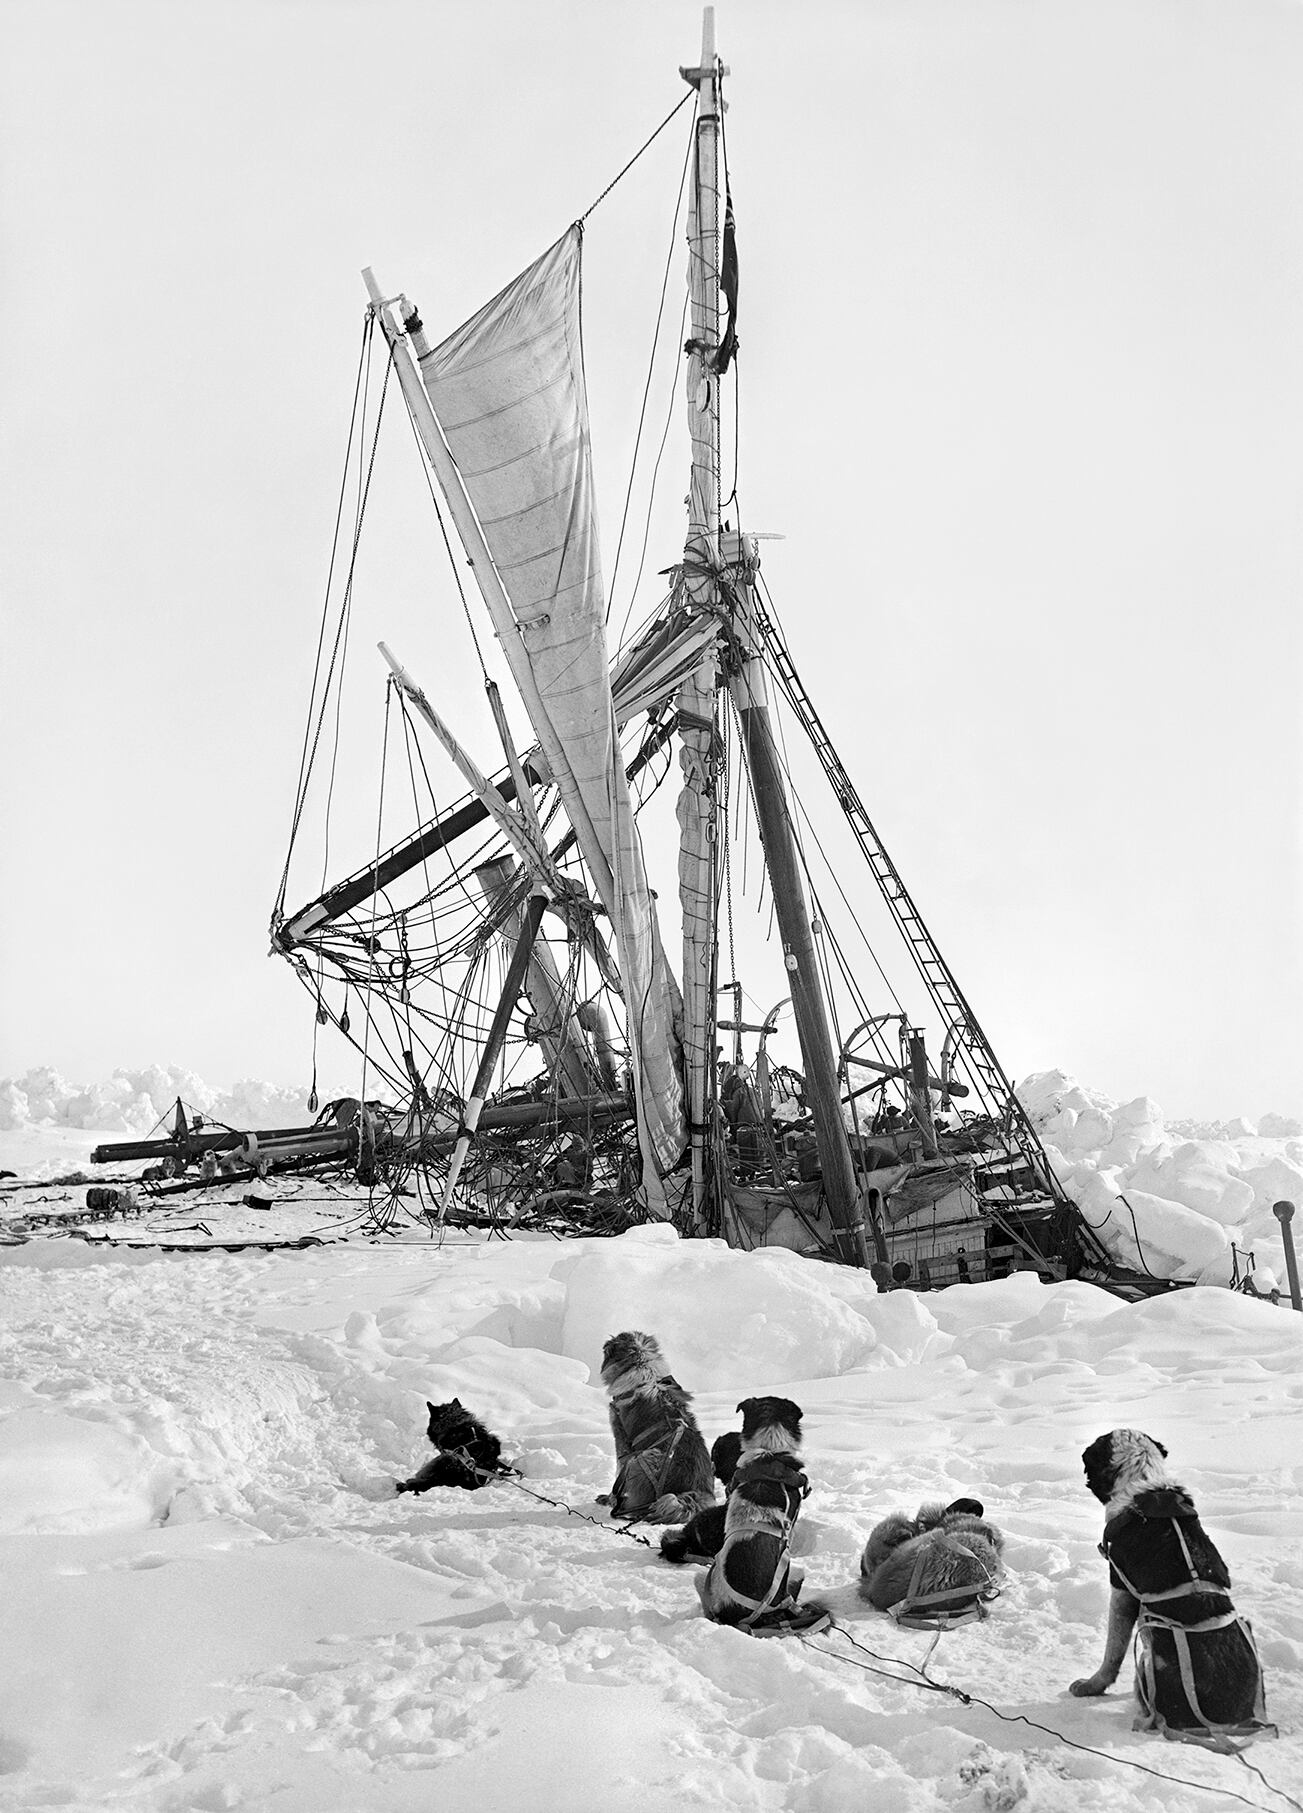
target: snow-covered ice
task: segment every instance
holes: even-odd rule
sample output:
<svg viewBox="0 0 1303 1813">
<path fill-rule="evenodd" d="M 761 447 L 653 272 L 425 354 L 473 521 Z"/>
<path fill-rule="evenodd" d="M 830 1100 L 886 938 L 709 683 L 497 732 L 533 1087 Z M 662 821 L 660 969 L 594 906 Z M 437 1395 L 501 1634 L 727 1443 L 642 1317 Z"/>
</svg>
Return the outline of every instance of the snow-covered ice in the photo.
<svg viewBox="0 0 1303 1813">
<path fill-rule="evenodd" d="M 929 1295 L 878 1294 L 865 1276 L 775 1251 L 747 1256 L 650 1227 L 615 1241 L 354 1236 L 305 1251 L 167 1254 L 38 1235 L 0 1253 L 0 1808 L 268 1809 L 270 1813 L 613 1812 L 697 1806 L 879 1813 L 1278 1808 L 1303 1799 L 1303 1315 L 1221 1288 L 1191 1288 L 1132 1306 L 1080 1282 L 1044 1286 L 1030 1275 Z M 841 1631 L 759 1642 L 704 1620 L 691 1577 L 608 1525 L 593 1502 L 614 1471 L 597 1365 L 603 1336 L 626 1325 L 653 1329 L 694 1400 L 707 1439 L 734 1425 L 740 1395 L 778 1389 L 804 1405 L 812 1492 L 803 1526 L 807 1587 L 833 1606 Z M 1131 1732 L 1130 1669 L 1104 1700 L 1074 1701 L 1066 1685 L 1099 1662 L 1107 1597 L 1097 1504 L 1084 1489 L 1079 1452 L 1095 1435 L 1122 1424 L 1159 1436 L 1231 1567 L 1238 1607 L 1253 1621 L 1266 1667 L 1268 1710 L 1282 1732 L 1238 1761 Z M 974 1493 L 1007 1534 L 1008 1582 L 988 1621 L 941 1635 L 929 1675 L 971 1697 L 927 1691 L 914 1672 L 932 1641 L 873 1612 L 854 1593 L 859 1552 L 870 1525 L 889 1510 Z M 392 1482 L 422 1458 L 426 1401 L 457 1395 L 497 1430 L 525 1478 L 477 1493 L 395 1497 Z M 1174 1163 L 1168 1189 L 1223 1169 L 1254 1192 L 1252 1135 L 1184 1131 L 1125 1160 Z M 1155 1117 L 1086 1103 L 1115 1150 Z M 69 1127 L 51 1121 L 52 1167 L 72 1155 Z M 1280 1183 L 1286 1132 L 1258 1166 Z M 1206 1210 L 1149 1192 L 1214 1226 Z M 290 1210 L 260 1216 L 269 1236 Z"/>
</svg>

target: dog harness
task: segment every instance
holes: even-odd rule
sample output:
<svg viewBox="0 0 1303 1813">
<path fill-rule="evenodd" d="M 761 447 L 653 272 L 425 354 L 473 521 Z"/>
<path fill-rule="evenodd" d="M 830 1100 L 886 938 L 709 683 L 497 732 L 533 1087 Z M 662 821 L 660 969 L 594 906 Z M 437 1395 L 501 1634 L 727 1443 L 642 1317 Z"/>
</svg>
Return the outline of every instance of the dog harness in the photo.
<svg viewBox="0 0 1303 1813">
<path fill-rule="evenodd" d="M 632 1452 L 625 1463 L 624 1476 L 635 1466 L 641 1470 L 650 1482 L 653 1496 L 652 1502 L 661 1497 L 677 1447 L 687 1428 L 687 1422 L 681 1421 L 675 1426 L 670 1440 L 665 1446 L 659 1468 L 653 1476 L 648 1456 L 654 1457 L 658 1452 L 657 1448 Z"/>
<path fill-rule="evenodd" d="M 945 1630 L 966 1622 L 985 1619 L 989 1616 L 987 1605 L 1001 1594 L 981 1555 L 963 1541 L 961 1533 L 945 1532 L 946 1541 L 976 1562 L 985 1575 L 985 1584 L 981 1586 L 950 1587 L 927 1593 L 918 1592 L 924 1571 L 932 1558 L 926 1550 L 919 1550 L 905 1597 L 887 1609 L 894 1622 L 907 1628 Z"/>
<path fill-rule="evenodd" d="M 790 1563 L 785 1556 L 781 1567 L 776 1569 L 764 1598 L 756 1599 L 726 1581 L 725 1564 L 730 1549 L 737 1544 L 756 1538 L 756 1530 L 748 1528 L 727 1535 L 709 1570 L 696 1579 L 696 1589 L 707 1617 L 719 1622 L 717 1615 L 723 1605 L 749 1607 L 742 1618 L 726 1620 L 735 1628 L 757 1637 L 794 1632 L 804 1632 L 824 1627 L 833 1621 L 826 1607 L 813 1603 L 803 1607 L 790 1589 Z M 717 1570 L 723 1591 L 713 1595 L 711 1589 Z M 791 1525 L 780 1537 L 778 1532 L 764 1532 L 785 1542 Z"/>
<path fill-rule="evenodd" d="M 738 1465 L 727 1489 L 727 1497 L 740 1488 L 759 1483 L 770 1483 L 779 1487 L 784 1495 L 784 1508 L 772 1507 L 777 1515 L 785 1518 L 789 1533 L 797 1517 L 801 1503 L 811 1494 L 808 1478 L 799 1462 L 790 1453 L 758 1451 Z"/>
<path fill-rule="evenodd" d="M 1233 1608 L 1227 1586 L 1201 1578 L 1177 1516 L 1169 1519 L 1188 1572 L 1187 1579 L 1171 1587 L 1146 1593 L 1134 1587 L 1111 1552 L 1110 1532 L 1135 1515 L 1125 1511 L 1107 1527 L 1098 1549 L 1123 1587 L 1139 1606 L 1133 1650 L 1136 1694 L 1141 1710 L 1133 1729 L 1157 1729 L 1168 1740 L 1197 1743 L 1222 1752 L 1240 1751 L 1255 1734 L 1266 1731 L 1276 1735 L 1276 1727 L 1266 1721 L 1263 1678 L 1250 1623 Z M 1257 1679 L 1254 1709 L 1249 1720 L 1223 1724 L 1208 1718 L 1200 1705 L 1189 1639 L 1237 1626 L 1256 1667 Z M 1174 1728 L 1157 1708 L 1154 1634 L 1161 1631 L 1170 1635 L 1187 1704 L 1197 1724 L 1194 1729 Z M 1196 1594 L 1209 1595 L 1224 1601 L 1227 1610 L 1193 1622 L 1177 1620 L 1155 1607 Z"/>
<path fill-rule="evenodd" d="M 751 1525 L 727 1533 L 710 1569 L 697 1579 L 697 1589 L 707 1615 L 713 1617 L 721 1604 L 749 1607 L 742 1618 L 728 1621 L 735 1627 L 757 1636 L 812 1629 L 832 1620 L 825 1607 L 801 1606 L 789 1586 L 791 1570 L 786 1552 L 802 1501 L 810 1494 L 809 1480 L 798 1460 L 790 1453 L 757 1451 L 737 1467 L 728 1488 L 728 1498 L 762 1483 L 779 1488 L 784 1504 L 767 1506 L 777 1527 L 762 1531 Z M 783 1544 L 783 1564 L 776 1568 L 764 1598 L 756 1599 L 728 1582 L 725 1563 L 734 1546 L 754 1539 L 760 1534 Z M 717 1596 L 710 1591 L 713 1580 L 721 1584 Z"/>
</svg>

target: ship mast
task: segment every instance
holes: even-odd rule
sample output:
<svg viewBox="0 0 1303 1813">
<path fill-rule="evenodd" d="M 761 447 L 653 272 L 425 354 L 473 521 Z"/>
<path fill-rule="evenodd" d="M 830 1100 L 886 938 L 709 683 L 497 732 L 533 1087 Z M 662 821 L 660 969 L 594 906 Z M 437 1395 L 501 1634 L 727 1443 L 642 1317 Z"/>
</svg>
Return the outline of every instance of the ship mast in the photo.
<svg viewBox="0 0 1303 1813">
<path fill-rule="evenodd" d="M 869 1265 L 861 1198 L 842 1115 L 836 1062 L 784 774 L 771 721 L 754 599 L 754 577 L 759 564 L 753 538 L 720 530 L 720 423 L 716 361 L 719 344 L 721 78 L 726 73 L 715 55 L 714 8 L 705 8 L 701 65 L 681 73 L 699 90 L 695 170 L 690 227 L 689 289 L 692 330 L 688 345 L 688 406 L 692 448 L 692 478 L 684 573 L 687 594 L 694 606 L 726 610 L 734 644 L 728 665 L 729 696 L 737 718 L 779 926 L 825 1193 L 842 1262 L 864 1267 Z M 693 1130 L 694 1200 L 699 1206 L 698 1177 L 704 1166 L 702 1122 L 690 1072 L 690 1117 Z M 691 958 L 685 901 L 685 1017 L 688 1021 Z M 714 1029 L 714 974 L 711 970 L 709 1026 Z M 682 868 L 697 855 L 686 841 Z M 680 694 L 681 719 L 687 702 Z"/>
<path fill-rule="evenodd" d="M 682 1042 L 692 1173 L 691 1223 L 698 1232 L 706 1229 L 711 1185 L 709 1135 L 716 1099 L 716 860 L 721 819 L 714 791 L 718 662 L 714 651 L 680 687 L 676 700 L 683 782 L 677 809 L 680 828 L 679 890 L 683 924 Z M 716 56 L 714 8 L 704 8 L 700 66 L 679 71 L 698 92 L 693 173 L 688 218 L 690 335 L 687 343 L 686 400 L 691 447 L 691 474 L 682 576 L 685 599 L 693 611 L 719 613 L 720 421 L 717 379 L 709 364 L 719 341 L 719 288 L 720 252 L 719 165 L 722 69 Z"/>
</svg>

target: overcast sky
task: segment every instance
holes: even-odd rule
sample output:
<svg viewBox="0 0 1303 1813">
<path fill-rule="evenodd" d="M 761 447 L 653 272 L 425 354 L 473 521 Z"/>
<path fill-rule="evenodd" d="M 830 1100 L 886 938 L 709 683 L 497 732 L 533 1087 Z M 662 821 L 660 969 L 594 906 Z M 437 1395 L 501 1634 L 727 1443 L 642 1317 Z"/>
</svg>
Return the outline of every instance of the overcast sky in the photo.
<svg viewBox="0 0 1303 1813">
<path fill-rule="evenodd" d="M 1172 1116 L 1303 1112 L 1300 556 L 1303 552 L 1303 6 L 1278 0 L 805 0 L 718 7 L 742 273 L 740 490 L 750 525 L 778 533 L 764 566 L 800 670 L 918 904 L 1011 1073 L 1059 1065 L 1123 1100 L 1147 1092 Z M 700 46 L 700 7 L 674 3 L 251 3 L 4 2 L 0 80 L 3 264 L 3 987 L 0 1075 L 46 1062 L 87 1081 L 121 1064 L 180 1063 L 212 1082 L 307 1077 L 312 1013 L 265 933 L 283 862 L 363 316 L 362 265 L 418 300 L 433 336 L 447 332 L 580 215 L 677 101 Z M 608 574 L 686 138 L 685 113 L 588 222 L 585 285 L 588 366 Z M 400 552 L 375 556 L 353 657 L 378 748 L 384 682 L 372 646 L 383 635 L 446 707 L 479 679 L 448 638 L 449 582 L 409 449 L 395 433 L 377 470 L 379 530 Z M 647 574 L 672 564 L 683 536 L 677 472 L 655 524 Z M 367 860 L 369 842 L 343 842 L 336 876 Z"/>
</svg>

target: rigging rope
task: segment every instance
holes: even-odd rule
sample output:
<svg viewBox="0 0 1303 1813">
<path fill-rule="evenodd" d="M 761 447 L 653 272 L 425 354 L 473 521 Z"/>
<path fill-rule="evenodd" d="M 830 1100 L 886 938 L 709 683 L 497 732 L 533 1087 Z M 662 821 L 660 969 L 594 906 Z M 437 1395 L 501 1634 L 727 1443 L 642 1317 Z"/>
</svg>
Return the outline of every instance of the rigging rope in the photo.
<svg viewBox="0 0 1303 1813">
<path fill-rule="evenodd" d="M 461 572 L 444 519 L 438 491 L 427 453 L 417 425 L 415 416 L 409 403 L 408 419 L 418 450 L 420 462 L 460 601 L 483 676 L 487 680 L 489 675 L 462 580 Z"/>
<path fill-rule="evenodd" d="M 671 227 L 670 242 L 662 283 L 633 452 L 607 601 L 606 620 L 609 625 L 637 464 L 660 340 L 661 328 L 671 269 L 676 247 L 677 231 L 694 139 L 690 136 L 679 185 Z M 648 501 L 648 520 L 654 504 L 654 482 Z M 626 628 L 633 601 L 632 597 L 624 619 Z M 649 529 L 644 530 L 644 548 Z M 675 367 L 677 371 L 677 348 Z"/>
<path fill-rule="evenodd" d="M 582 226 L 628 172 L 689 101 L 696 98 L 696 89 L 690 88 L 634 155 L 590 205 L 586 211 L 578 217 L 576 224 Z"/>
<path fill-rule="evenodd" d="M 339 623 L 326 683 L 329 689 L 337 658 L 339 662 L 339 684 L 336 692 L 335 733 L 326 803 L 321 888 L 325 890 L 329 868 L 330 823 L 337 769 L 342 713 L 343 680 L 347 657 L 353 593 L 361 535 L 378 451 L 379 437 L 390 378 L 394 368 L 394 354 L 390 347 L 378 406 L 364 482 L 359 475 L 359 490 L 354 533 Z M 359 460 L 363 451 L 359 446 Z"/>
<path fill-rule="evenodd" d="M 359 403 L 363 391 L 374 322 L 369 310 L 364 324 L 335 523 L 305 728 L 289 843 L 275 906 L 278 915 L 283 908 L 293 850 L 306 801 L 307 783 L 321 731 L 321 722 L 319 718 L 315 737 L 312 733 L 313 708 L 316 698 L 332 589 Z"/>
<path fill-rule="evenodd" d="M 379 871 L 392 698 L 395 688 L 395 680 L 391 673 L 386 682 L 379 794 L 378 799 L 375 850 L 375 867 Z M 363 1034 L 360 1100 L 359 1142 L 365 1137 L 365 1113 L 369 1039 L 372 1016 L 368 1011 L 366 1029 Z M 369 939 L 367 993 L 369 998 L 375 975 L 377 904 L 381 890 L 377 884 L 372 896 L 371 935 Z"/>
<path fill-rule="evenodd" d="M 678 400 L 672 391 L 661 440 L 653 470 L 649 495 L 649 502 L 637 572 L 634 580 L 619 637 L 619 644 L 623 644 L 645 566 L 651 525 L 651 500 L 654 496 L 661 462 L 664 454 Z M 688 301 L 686 296 L 681 311 L 679 334 L 681 339 L 688 314 Z"/>
</svg>

